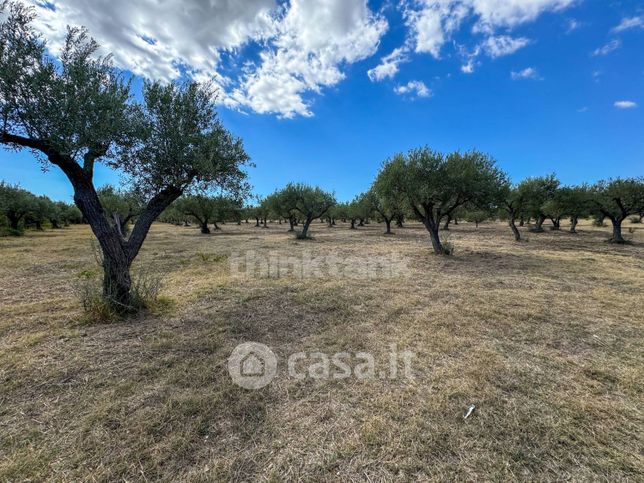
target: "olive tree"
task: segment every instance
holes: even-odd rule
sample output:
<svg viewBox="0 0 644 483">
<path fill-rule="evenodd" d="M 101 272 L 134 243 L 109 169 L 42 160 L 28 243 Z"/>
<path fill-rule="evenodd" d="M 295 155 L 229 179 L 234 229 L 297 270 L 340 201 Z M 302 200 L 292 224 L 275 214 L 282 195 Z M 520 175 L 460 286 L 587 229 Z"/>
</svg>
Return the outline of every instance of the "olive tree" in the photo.
<svg viewBox="0 0 644 483">
<path fill-rule="evenodd" d="M 184 196 L 176 201 L 174 205 L 177 210 L 195 220 L 199 225 L 202 234 L 210 234 L 211 232 L 208 225 L 212 222 L 217 230 L 216 220 L 221 217 L 219 211 L 222 207 L 220 201 L 215 198 L 204 195 Z"/>
<path fill-rule="evenodd" d="M 516 220 L 521 216 L 525 209 L 526 204 L 523 190 L 519 190 L 517 186 L 512 185 L 506 177 L 505 181 L 501 182 L 498 193 L 497 203 L 507 216 L 508 223 L 511 229 L 516 241 L 521 241 L 521 235 L 519 230 L 516 225 Z"/>
<path fill-rule="evenodd" d="M 295 231 L 294 227 L 297 222 L 297 214 L 295 208 L 295 191 L 293 190 L 291 185 L 290 185 L 280 190 L 277 190 L 266 198 L 266 203 L 270 212 L 274 213 L 278 218 L 282 218 L 289 221 L 289 232 Z"/>
<path fill-rule="evenodd" d="M 391 229 L 391 223 L 396 217 L 400 218 L 404 211 L 406 204 L 406 197 L 404 187 L 402 184 L 404 177 L 405 161 L 404 156 L 398 154 L 385 162 L 375 179 L 370 190 L 367 195 L 368 202 L 376 213 L 377 212 L 386 224 L 386 229 L 385 234 L 392 234 Z"/>
<path fill-rule="evenodd" d="M 401 178 L 397 184 L 403 188 L 408 202 L 416 217 L 421 220 L 429 233 L 434 253 L 439 254 L 447 253 L 441 242 L 439 232 L 441 220 L 454 213 L 457 208 L 469 203 L 478 206 L 486 205 L 493 201 L 497 195 L 500 185 L 506 176 L 497 168 L 493 159 L 477 151 L 472 151 L 463 153 L 457 152 L 445 155 L 425 147 L 411 150 L 405 157 L 393 157 L 392 160 L 402 159 L 400 166 L 391 160 L 382 167 L 385 172 L 390 169 L 398 174 L 393 175 Z"/>
<path fill-rule="evenodd" d="M 82 215 L 75 205 L 60 201 L 53 203 L 53 208 L 50 212 L 49 219 L 53 229 L 58 229 L 71 224 L 78 224 L 82 222 Z"/>
<path fill-rule="evenodd" d="M 133 306 L 130 268 L 142 245 L 154 220 L 173 202 L 185 192 L 202 187 L 220 186 L 233 190 L 241 190 L 245 176 L 242 166 L 248 159 L 241 142 L 226 131 L 216 117 L 211 88 L 194 83 L 176 84 L 145 82 L 141 104 L 132 100 L 129 85 L 113 67 L 110 58 L 97 56 L 98 45 L 83 29 L 69 28 L 58 62 L 47 55 L 45 42 L 33 30 L 34 11 L 17 2 L 3 3 L 0 17 L 0 143 L 11 149 L 29 149 L 47 166 L 57 166 L 66 176 L 74 189 L 74 200 L 98 240 L 102 252 L 104 276 L 103 297 L 118 311 L 130 311 Z M 110 222 L 94 185 L 94 170 L 96 163 L 102 163 L 121 172 L 145 196 L 145 206 L 127 238 Z"/>
<path fill-rule="evenodd" d="M 488 210 L 475 209 L 473 210 L 467 210 L 463 212 L 463 218 L 469 223 L 474 223 L 476 228 L 478 228 L 480 223 L 484 222 L 492 217 L 492 213 Z"/>
<path fill-rule="evenodd" d="M 31 204 L 32 208 L 25 217 L 25 224 L 31 226 L 40 231 L 44 229 L 44 225 L 52 216 L 56 208 L 52 200 L 45 196 L 36 196 L 32 194 L 33 200 Z"/>
<path fill-rule="evenodd" d="M 36 197 L 26 190 L 19 187 L 0 182 L 0 213 L 7 219 L 8 225 L 13 234 L 17 235 L 21 233 L 21 224 L 25 219 L 36 207 Z"/>
<path fill-rule="evenodd" d="M 593 213 L 598 217 L 608 218 L 612 224 L 612 236 L 609 241 L 622 244 L 627 242 L 622 236 L 621 229 L 622 223 L 629 215 L 636 214 L 644 210 L 644 176 L 639 178 L 617 179 L 599 182 L 593 186 L 591 198 Z"/>
<path fill-rule="evenodd" d="M 583 185 L 578 187 L 563 187 L 556 190 L 552 199 L 548 201 L 543 205 L 542 210 L 552 221 L 554 230 L 560 230 L 560 220 L 564 217 L 570 217 L 571 224 L 570 229 L 570 233 L 577 233 L 576 228 L 579 218 L 590 216 L 590 193 L 587 186 Z"/>
<path fill-rule="evenodd" d="M 531 231 L 536 232 L 543 232 L 543 223 L 547 217 L 543 207 L 547 207 L 546 203 L 554 199 L 557 190 L 560 184 L 554 174 L 550 175 L 541 177 L 534 177 L 528 178 L 521 182 L 518 187 L 519 194 L 523 200 L 526 213 L 530 217 L 535 218 L 536 223 Z"/>
<path fill-rule="evenodd" d="M 334 195 L 325 191 L 318 187 L 312 187 L 308 185 L 300 183 L 295 184 L 291 183 L 285 188 L 292 192 L 292 209 L 302 216 L 303 224 L 302 231 L 297 234 L 297 238 L 302 239 L 306 239 L 309 237 L 308 233 L 311 222 L 315 219 L 323 217 L 331 207 L 335 205 L 336 201 Z"/>
</svg>

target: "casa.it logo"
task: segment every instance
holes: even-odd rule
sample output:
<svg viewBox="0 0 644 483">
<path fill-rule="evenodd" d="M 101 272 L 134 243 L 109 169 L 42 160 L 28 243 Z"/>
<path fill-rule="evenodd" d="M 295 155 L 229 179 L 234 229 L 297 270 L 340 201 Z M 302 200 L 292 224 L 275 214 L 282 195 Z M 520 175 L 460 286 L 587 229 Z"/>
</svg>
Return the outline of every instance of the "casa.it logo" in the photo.
<svg viewBox="0 0 644 483">
<path fill-rule="evenodd" d="M 271 349 L 267 346 L 263 344 L 254 342 L 246 342 L 235 347 L 228 360 L 228 371 L 234 383 L 246 389 L 259 389 L 264 387 L 270 383 L 277 374 L 277 358 Z"/>
</svg>

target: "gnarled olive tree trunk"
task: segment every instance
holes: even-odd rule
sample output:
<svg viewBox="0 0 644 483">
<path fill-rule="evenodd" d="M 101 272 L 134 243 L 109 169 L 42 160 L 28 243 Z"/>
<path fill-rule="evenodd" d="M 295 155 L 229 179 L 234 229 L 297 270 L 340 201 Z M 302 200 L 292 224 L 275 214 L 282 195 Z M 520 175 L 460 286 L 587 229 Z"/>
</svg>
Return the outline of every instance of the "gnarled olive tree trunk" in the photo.
<svg viewBox="0 0 644 483">
<path fill-rule="evenodd" d="M 576 228 L 576 227 L 578 223 L 578 218 L 577 216 L 573 216 L 572 215 L 571 220 L 570 232 L 575 234 L 577 233 Z"/>
<path fill-rule="evenodd" d="M 124 313 L 134 309 L 130 271 L 133 260 L 136 258 L 153 222 L 165 208 L 177 199 L 183 193 L 179 188 L 171 187 L 162 190 L 150 200 L 134 226 L 129 238 L 125 239 L 120 232 L 120 226 L 113 225 L 108 220 L 92 182 L 91 172 L 87 172 L 73 160 L 60 156 L 50 155 L 51 162 L 61 167 L 70 180 L 74 189 L 74 199 L 75 203 L 89 224 L 100 245 L 103 259 L 102 263 L 104 272 L 103 285 L 103 294 L 106 300 L 117 312 Z"/>
<path fill-rule="evenodd" d="M 445 254 L 445 250 L 440 240 L 439 231 L 439 223 L 433 220 L 425 219 L 423 222 L 430 235 L 430 238 L 432 245 L 433 250 L 435 254 Z"/>
<path fill-rule="evenodd" d="M 310 225 L 312 222 L 314 218 L 311 216 L 307 216 L 307 217 L 304 222 L 302 230 L 298 235 L 298 239 L 299 238 L 303 239 L 308 238 L 308 232 Z"/>
<path fill-rule="evenodd" d="M 622 236 L 621 226 L 623 220 L 618 218 L 611 218 L 612 225 L 613 229 L 612 232 L 612 236 L 609 242 L 623 244 L 627 242 Z"/>
<path fill-rule="evenodd" d="M 386 229 L 385 234 L 393 234 L 391 230 L 391 226 L 392 218 L 383 217 L 386 225 Z"/>
</svg>

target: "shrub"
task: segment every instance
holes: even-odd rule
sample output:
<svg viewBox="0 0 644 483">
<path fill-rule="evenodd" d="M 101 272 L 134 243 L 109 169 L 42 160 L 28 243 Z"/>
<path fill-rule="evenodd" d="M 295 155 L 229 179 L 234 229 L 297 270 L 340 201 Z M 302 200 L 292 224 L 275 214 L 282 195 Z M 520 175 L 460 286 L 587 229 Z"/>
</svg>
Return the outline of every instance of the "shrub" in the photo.
<svg viewBox="0 0 644 483">
<path fill-rule="evenodd" d="M 109 323 L 118 320 L 122 314 L 133 313 L 156 306 L 161 287 L 162 277 L 157 273 L 146 271 L 135 272 L 132 277 L 131 298 L 131 305 L 120 310 L 115 309 L 115 301 L 105 297 L 99 270 L 85 270 L 80 272 L 77 279 L 73 285 L 73 291 L 83 308 L 85 321 L 89 323 Z"/>
<path fill-rule="evenodd" d="M 455 246 L 448 234 L 447 236 L 445 236 L 442 242 L 443 254 L 449 256 L 453 255 L 455 250 Z"/>
</svg>

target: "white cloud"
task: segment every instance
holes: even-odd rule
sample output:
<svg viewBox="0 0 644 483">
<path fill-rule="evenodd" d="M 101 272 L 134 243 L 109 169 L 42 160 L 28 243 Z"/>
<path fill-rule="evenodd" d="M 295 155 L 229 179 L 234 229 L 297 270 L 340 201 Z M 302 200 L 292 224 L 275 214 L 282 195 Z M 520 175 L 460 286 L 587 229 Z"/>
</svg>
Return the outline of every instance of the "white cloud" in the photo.
<svg viewBox="0 0 644 483">
<path fill-rule="evenodd" d="M 525 38 L 526 37 L 513 38 L 509 36 L 491 36 L 486 39 L 482 46 L 490 57 L 495 58 L 511 54 L 523 47 L 529 44 L 529 39 Z"/>
<path fill-rule="evenodd" d="M 628 109 L 635 108 L 638 106 L 635 102 L 628 100 L 623 100 L 619 101 L 616 101 L 613 106 L 619 109 Z"/>
<path fill-rule="evenodd" d="M 572 5 L 577 0 L 469 0 L 473 9 L 479 17 L 479 20 L 477 28 L 482 31 L 490 31 L 500 27 L 504 27 L 513 28 L 521 24 L 533 21 L 544 12 L 562 10 Z"/>
<path fill-rule="evenodd" d="M 623 18 L 619 25 L 618 25 L 612 29 L 613 32 L 618 33 L 627 30 L 635 28 L 644 28 L 644 16 L 638 16 L 632 17 Z"/>
<path fill-rule="evenodd" d="M 475 67 L 475 63 L 474 59 L 469 59 L 466 63 L 461 66 L 461 70 L 463 73 L 470 74 L 474 72 Z"/>
<path fill-rule="evenodd" d="M 95 2 L 84 0 L 52 0 L 53 8 L 44 7 L 38 0 L 30 0 L 38 9 L 37 27 L 49 41 L 53 51 L 57 52 L 62 44 L 66 24 L 87 26 L 91 34 L 109 51 L 113 52 L 115 64 L 145 77 L 169 80 L 186 75 L 201 80 L 214 78 L 221 91 L 218 99 L 230 108 L 248 108 L 261 113 L 276 113 L 281 116 L 312 115 L 309 104 L 304 98 L 308 92 L 320 92 L 323 87 L 335 85 L 344 78 L 342 67 L 374 54 L 381 38 L 388 26 L 387 22 L 369 9 L 365 0 L 326 0 L 322 2 L 295 0 L 285 3 L 274 0 L 247 0 L 243 1 L 219 0 L 181 0 L 159 2 L 155 0 Z M 258 48 L 257 62 L 247 62 L 239 69 L 240 51 L 249 46 Z"/>
<path fill-rule="evenodd" d="M 334 85 L 343 79 L 344 75 L 340 69 L 343 64 L 356 62 L 374 54 L 381 38 L 388 26 L 385 20 L 368 9 L 365 0 L 327 0 L 324 5 L 306 0 L 292 0 L 289 8 L 284 17 L 276 23 L 277 34 L 272 41 L 272 46 L 261 53 L 259 66 L 244 78 L 239 86 L 231 93 L 231 98 L 240 104 L 249 106 L 258 113 L 274 113 L 289 118 L 297 115 L 312 116 L 312 111 L 303 96 L 307 91 L 320 92 L 322 87 Z"/>
<path fill-rule="evenodd" d="M 408 61 L 407 49 L 404 47 L 400 47 L 395 49 L 389 54 L 381 58 L 381 63 L 374 68 L 368 70 L 367 74 L 372 81 L 380 81 L 386 78 L 393 78 L 399 70 L 399 65 L 404 62 Z"/>
<path fill-rule="evenodd" d="M 514 80 L 526 79 L 530 79 L 541 80 L 541 78 L 538 73 L 536 69 L 532 67 L 529 67 L 519 71 L 511 71 L 511 78 Z"/>
<path fill-rule="evenodd" d="M 430 97 L 432 93 L 430 89 L 421 81 L 412 80 L 405 85 L 399 85 L 394 88 L 394 93 L 401 95 L 414 95 L 418 97 Z"/>
<path fill-rule="evenodd" d="M 601 47 L 597 48 L 593 53 L 594 56 L 603 56 L 607 55 L 621 47 L 621 41 L 617 39 L 613 39 L 606 44 Z"/>
<path fill-rule="evenodd" d="M 466 73 L 472 73 L 477 64 L 473 59 L 484 51 L 493 58 L 510 54 L 529 43 L 528 39 L 521 37 L 516 38 L 509 36 L 507 31 L 511 30 L 522 24 L 533 21 L 545 12 L 562 10 L 572 5 L 577 0 L 408 0 L 403 3 L 402 9 L 405 22 L 409 29 L 409 43 L 417 53 L 428 53 L 437 59 L 441 57 L 443 48 L 461 28 L 464 23 L 473 24 L 472 31 L 485 37 L 477 43 L 484 48 L 475 50 L 475 53 L 466 54 L 461 70 Z M 499 28 L 505 31 L 503 35 L 496 35 Z"/>
<path fill-rule="evenodd" d="M 432 1 L 428 0 L 420 0 L 405 6 L 403 10 L 405 21 L 411 32 L 415 51 L 419 53 L 428 53 L 436 58 L 440 58 L 440 50 L 444 43 L 449 39 L 450 35 L 460 27 L 461 21 L 469 14 L 469 6 L 462 2 L 447 0 Z"/>
<path fill-rule="evenodd" d="M 101 43 L 105 51 L 113 53 L 115 63 L 120 67 L 142 76 L 168 80 L 180 77 L 182 68 L 200 74 L 215 75 L 222 51 L 240 47 L 253 38 L 260 38 L 269 34 L 272 27 L 271 11 L 275 8 L 273 0 L 249 0 L 245 2 L 228 2 L 224 1 L 202 2 L 198 0 L 191 0 L 184 2 L 165 2 L 118 0 L 107 2 L 88 2 L 84 0 L 54 0 L 50 2 L 51 8 L 36 0 L 32 0 L 38 15 L 35 25 L 47 39 L 53 52 L 58 54 L 63 44 L 67 25 L 87 27 L 92 35 Z"/>
</svg>

